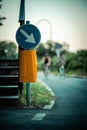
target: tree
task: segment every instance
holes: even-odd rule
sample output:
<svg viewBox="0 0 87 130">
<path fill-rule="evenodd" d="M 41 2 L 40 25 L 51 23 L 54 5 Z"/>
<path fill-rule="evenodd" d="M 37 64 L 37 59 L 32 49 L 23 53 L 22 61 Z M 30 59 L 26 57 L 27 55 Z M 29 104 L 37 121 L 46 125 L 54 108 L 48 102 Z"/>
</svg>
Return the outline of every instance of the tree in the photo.
<svg viewBox="0 0 87 130">
<path fill-rule="evenodd" d="M 4 24 L 1 22 L 7 18 L 3 16 L 4 17 L 0 16 L 0 26 L 1 26 Z M 0 10 L 2 8 L 2 4 L 0 4 Z M 0 0 L 1 3 L 3 1 L 1 0 Z"/>
<path fill-rule="evenodd" d="M 79 62 L 79 63 L 84 69 L 87 74 L 87 50 L 79 50 L 78 52 L 77 50 L 77 54 Z"/>
<path fill-rule="evenodd" d="M 52 57 L 56 55 L 56 53 L 54 49 L 53 43 L 51 41 L 47 41 L 45 44 L 41 43 L 40 44 L 37 49 L 37 56 L 40 57 L 44 56 L 45 53 L 48 53 L 50 57 Z"/>
<path fill-rule="evenodd" d="M 87 74 L 87 50 L 80 50 L 75 53 L 67 53 L 66 56 L 66 66 L 65 66 L 67 71 L 79 71 L 79 73 Z"/>
<path fill-rule="evenodd" d="M 46 50 L 43 44 L 44 43 L 40 43 L 40 44 L 37 49 L 37 56 L 40 57 L 44 56 L 45 50 Z"/>
<path fill-rule="evenodd" d="M 52 42 L 53 41 L 47 41 L 46 43 L 47 51 L 51 57 L 55 56 L 56 54 L 55 49 L 54 51 L 54 46 Z"/>
<path fill-rule="evenodd" d="M 17 58 L 17 52 L 16 54 L 17 47 L 15 43 L 11 42 L 2 41 L 1 43 L 0 41 L 0 59 L 12 59 Z"/>
</svg>

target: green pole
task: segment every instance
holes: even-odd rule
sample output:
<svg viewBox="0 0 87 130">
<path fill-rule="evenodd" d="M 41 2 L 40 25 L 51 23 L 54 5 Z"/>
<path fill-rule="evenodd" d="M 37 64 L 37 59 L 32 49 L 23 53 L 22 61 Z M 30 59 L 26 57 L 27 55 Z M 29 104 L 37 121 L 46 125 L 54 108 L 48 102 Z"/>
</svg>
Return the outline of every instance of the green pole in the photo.
<svg viewBox="0 0 87 130">
<path fill-rule="evenodd" d="M 24 25 L 25 23 L 25 0 L 20 0 L 20 7 L 19 16 L 19 20 L 20 26 Z M 20 96 L 22 93 L 23 85 L 24 84 L 19 82 L 19 86 Z M 23 50 L 24 49 L 19 46 L 19 50 Z M 19 55 L 20 55 L 20 54 L 19 53 Z M 19 57 L 20 59 L 20 56 Z"/>
<path fill-rule="evenodd" d="M 21 0 L 20 5 L 19 19 L 20 26 L 24 25 L 25 23 L 25 0 Z M 26 84 L 26 98 L 27 106 L 31 105 L 30 104 L 30 83 L 28 81 Z M 19 50 L 24 50 L 24 49 L 19 46 Z M 31 22 L 27 21 L 26 20 L 26 24 L 29 24 Z M 18 83 L 22 86 L 20 87 L 23 87 L 23 83 Z M 20 57 L 19 56 L 19 58 L 20 58 Z"/>
<path fill-rule="evenodd" d="M 28 81 L 26 84 L 26 98 L 27 106 L 31 105 L 30 104 L 30 83 Z"/>
</svg>

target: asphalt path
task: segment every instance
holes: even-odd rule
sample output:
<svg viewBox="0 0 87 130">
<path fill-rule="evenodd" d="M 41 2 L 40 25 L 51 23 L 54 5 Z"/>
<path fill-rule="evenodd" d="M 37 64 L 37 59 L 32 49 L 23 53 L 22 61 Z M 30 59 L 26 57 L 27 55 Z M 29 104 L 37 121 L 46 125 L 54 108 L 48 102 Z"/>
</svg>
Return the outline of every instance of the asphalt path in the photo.
<svg viewBox="0 0 87 130">
<path fill-rule="evenodd" d="M 52 89 L 55 94 L 56 98 L 56 102 L 55 102 L 54 106 L 50 112 L 48 113 L 47 118 L 51 123 L 52 124 L 57 127 L 63 129 L 63 128 L 70 129 L 76 129 L 78 128 L 83 130 L 86 129 L 87 125 L 87 79 L 77 78 L 61 78 L 57 76 L 49 75 L 46 79 L 42 73 L 39 73 L 38 76 L 41 80 L 47 84 Z"/>
<path fill-rule="evenodd" d="M 0 130 L 41 130 L 81 130 L 87 130 L 87 79 L 75 78 L 61 78 L 57 76 L 52 75 L 48 75 L 48 78 L 45 77 L 43 73 L 38 73 L 38 78 L 50 87 L 54 93 L 56 97 L 56 99 L 53 107 L 51 108 L 53 109 L 28 109 L 30 108 L 22 109 L 0 109 Z"/>
</svg>

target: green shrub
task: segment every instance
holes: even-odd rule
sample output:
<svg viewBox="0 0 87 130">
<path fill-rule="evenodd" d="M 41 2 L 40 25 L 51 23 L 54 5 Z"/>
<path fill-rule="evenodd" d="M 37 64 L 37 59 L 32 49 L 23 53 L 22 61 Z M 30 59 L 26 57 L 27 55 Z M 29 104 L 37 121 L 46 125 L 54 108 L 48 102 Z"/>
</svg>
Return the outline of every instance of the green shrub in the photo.
<svg viewBox="0 0 87 130">
<path fill-rule="evenodd" d="M 39 81 L 35 83 L 31 83 L 30 86 L 30 106 L 33 107 L 41 107 L 47 104 L 50 104 L 51 100 L 55 99 L 51 94 L 46 88 L 45 85 L 44 85 L 40 82 Z M 27 106 L 26 101 L 26 84 L 25 82 L 23 88 L 22 92 L 22 96 L 20 98 L 20 106 L 24 106 L 22 107 Z"/>
</svg>

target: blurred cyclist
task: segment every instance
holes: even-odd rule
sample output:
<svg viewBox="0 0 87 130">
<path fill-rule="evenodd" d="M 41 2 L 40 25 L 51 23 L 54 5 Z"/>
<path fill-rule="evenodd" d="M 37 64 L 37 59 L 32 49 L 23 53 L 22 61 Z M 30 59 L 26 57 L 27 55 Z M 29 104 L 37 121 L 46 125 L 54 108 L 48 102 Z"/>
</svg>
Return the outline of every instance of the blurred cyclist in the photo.
<svg viewBox="0 0 87 130">
<path fill-rule="evenodd" d="M 48 69 L 50 65 L 50 58 L 48 53 L 45 53 L 43 60 L 43 69 L 45 76 L 48 76 Z"/>
<path fill-rule="evenodd" d="M 59 72 L 61 77 L 65 77 L 65 70 L 64 66 L 65 64 L 65 59 L 62 52 L 60 52 L 60 54 L 58 58 L 58 60 Z"/>
</svg>

